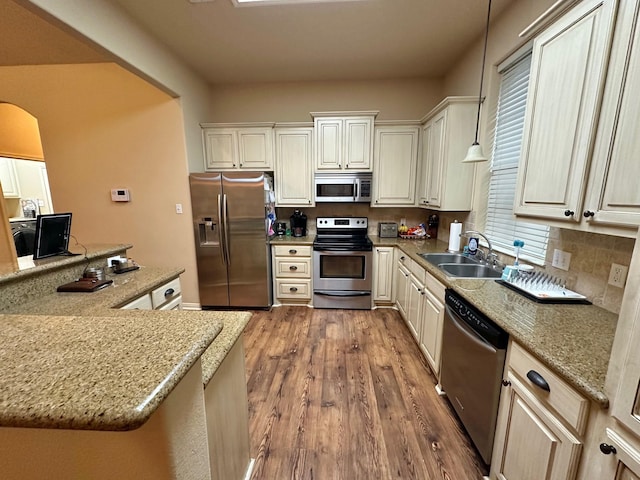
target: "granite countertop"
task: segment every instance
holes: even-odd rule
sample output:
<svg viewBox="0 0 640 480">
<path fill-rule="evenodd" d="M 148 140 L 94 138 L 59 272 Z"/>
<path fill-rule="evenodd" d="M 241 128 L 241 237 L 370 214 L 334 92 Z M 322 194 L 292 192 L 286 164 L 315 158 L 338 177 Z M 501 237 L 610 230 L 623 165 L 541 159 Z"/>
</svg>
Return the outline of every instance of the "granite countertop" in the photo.
<svg viewBox="0 0 640 480">
<path fill-rule="evenodd" d="M 508 332 L 512 338 L 585 396 L 603 408 L 608 408 L 609 401 L 605 393 L 605 379 L 617 323 L 617 315 L 592 305 L 572 305 L 542 304 L 534 302 L 492 280 L 457 280 L 444 274 L 439 268 L 429 263 L 417 254 L 421 253 L 444 252 L 448 247 L 447 243 L 432 239 L 420 240 L 389 239 L 372 236 L 374 246 L 397 246 L 448 288 L 453 289 Z"/>
<path fill-rule="evenodd" d="M 269 243 L 272 245 L 312 245 L 315 237 L 312 233 L 302 237 L 286 236 L 274 236 L 269 239 Z"/>
<path fill-rule="evenodd" d="M 121 310 L 117 308 L 180 275 L 185 269 L 144 267 L 138 270 L 118 275 L 108 275 L 115 281 L 113 285 L 93 293 L 52 293 L 25 304 L 12 307 L 1 314 L 3 347 L 0 354 L 0 426 L 80 429 L 93 430 L 130 430 L 139 427 L 146 421 L 198 359 L 202 358 L 203 384 L 207 384 L 241 333 L 252 315 L 248 312 L 130 310 Z"/>
</svg>

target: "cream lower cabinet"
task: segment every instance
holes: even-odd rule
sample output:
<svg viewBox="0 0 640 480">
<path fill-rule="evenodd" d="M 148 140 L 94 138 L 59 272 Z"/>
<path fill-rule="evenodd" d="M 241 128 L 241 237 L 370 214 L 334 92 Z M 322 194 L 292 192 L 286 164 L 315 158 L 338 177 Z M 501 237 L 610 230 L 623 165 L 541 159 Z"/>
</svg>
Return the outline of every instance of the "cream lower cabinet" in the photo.
<svg viewBox="0 0 640 480">
<path fill-rule="evenodd" d="M 411 272 L 409 280 L 406 320 L 411 332 L 418 343 L 420 342 L 420 334 L 422 310 L 422 296 L 424 288 L 424 284 L 422 280 Z"/>
<path fill-rule="evenodd" d="M 416 202 L 418 206 L 441 211 L 467 211 L 471 209 L 474 185 L 475 169 L 474 164 L 461 164 L 473 139 L 477 107 L 477 99 L 472 97 L 449 97 L 444 100 L 423 118 L 420 164 L 418 169 L 417 196 Z"/>
<path fill-rule="evenodd" d="M 205 170 L 211 171 L 230 170 L 273 170 L 273 124 L 202 124 L 205 159 Z"/>
<path fill-rule="evenodd" d="M 157 310 L 182 310 L 181 282 L 179 278 L 176 278 L 131 301 L 120 308 L 123 309 L 148 310 L 154 309 Z"/>
<path fill-rule="evenodd" d="M 589 402 L 527 352 L 515 342 L 511 342 L 509 347 L 504 386 L 502 390 L 491 467 L 491 478 L 501 480 L 572 480 L 576 478 L 588 416 Z M 547 383 L 548 391 L 534 383 L 536 373 Z"/>
<path fill-rule="evenodd" d="M 373 290 L 374 302 L 381 304 L 390 304 L 393 300 L 393 286 L 394 264 L 394 247 L 374 247 L 373 266 Z"/>
<path fill-rule="evenodd" d="M 420 326 L 419 346 L 436 377 L 439 375 L 443 326 L 445 309 L 444 305 L 445 291 L 445 287 L 431 276 L 426 272 L 425 285 L 422 292 Z"/>
<path fill-rule="evenodd" d="M 310 206 L 314 204 L 313 185 L 313 129 L 309 127 L 275 127 L 275 189 L 277 206 Z"/>
<path fill-rule="evenodd" d="M 311 257 L 312 251 L 310 245 L 274 245 L 272 249 L 272 258 L 274 282 L 274 302 L 276 305 L 289 304 L 302 304 L 311 305 L 312 299 L 312 275 L 311 271 L 312 265 Z"/>
<path fill-rule="evenodd" d="M 373 191 L 372 206 L 413 206 L 415 202 L 416 175 L 419 134 L 419 126 L 375 126 Z"/>
<path fill-rule="evenodd" d="M 527 101 L 521 159 L 518 174 L 514 211 L 515 215 L 549 219 L 569 225 L 581 222 L 584 214 L 582 204 L 587 184 L 590 156 L 598 122 L 598 115 L 618 2 L 614 0 L 585 0 L 576 5 L 534 40 L 529 91 Z M 634 133 L 631 140 L 638 144 Z M 637 196 L 637 189 L 629 194 Z M 629 136 L 622 127 L 623 136 Z M 613 173 L 614 178 L 619 180 L 618 174 Z M 634 109 L 632 102 L 628 107 Z"/>
<path fill-rule="evenodd" d="M 410 260 L 407 255 L 402 252 L 398 249 L 396 249 L 394 257 L 396 258 L 395 265 L 396 265 L 394 287 L 395 295 L 395 301 L 399 311 L 404 319 L 406 320 L 408 307 L 408 298 L 410 278 L 410 273 L 405 263 Z"/>
</svg>

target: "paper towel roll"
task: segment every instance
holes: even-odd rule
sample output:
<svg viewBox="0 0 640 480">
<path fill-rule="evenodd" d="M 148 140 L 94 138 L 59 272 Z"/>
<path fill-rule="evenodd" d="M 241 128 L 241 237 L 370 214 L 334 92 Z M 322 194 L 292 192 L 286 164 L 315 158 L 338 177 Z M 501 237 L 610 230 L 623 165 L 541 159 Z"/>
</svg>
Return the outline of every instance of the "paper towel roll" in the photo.
<svg viewBox="0 0 640 480">
<path fill-rule="evenodd" d="M 460 235 L 462 232 L 462 224 L 456 221 L 450 224 L 450 230 L 449 243 L 448 250 L 452 252 L 456 252 L 460 251 L 460 244 L 461 242 Z"/>
</svg>

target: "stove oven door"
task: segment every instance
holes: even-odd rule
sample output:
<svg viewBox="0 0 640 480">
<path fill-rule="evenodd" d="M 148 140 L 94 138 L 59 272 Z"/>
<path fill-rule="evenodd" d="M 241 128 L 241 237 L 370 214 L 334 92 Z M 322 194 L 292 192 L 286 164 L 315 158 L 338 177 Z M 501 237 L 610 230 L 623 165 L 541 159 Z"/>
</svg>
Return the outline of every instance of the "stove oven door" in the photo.
<svg viewBox="0 0 640 480">
<path fill-rule="evenodd" d="M 323 249 L 316 248 L 314 252 L 314 291 L 354 291 L 371 292 L 372 282 L 372 251 L 358 251 Z"/>
</svg>

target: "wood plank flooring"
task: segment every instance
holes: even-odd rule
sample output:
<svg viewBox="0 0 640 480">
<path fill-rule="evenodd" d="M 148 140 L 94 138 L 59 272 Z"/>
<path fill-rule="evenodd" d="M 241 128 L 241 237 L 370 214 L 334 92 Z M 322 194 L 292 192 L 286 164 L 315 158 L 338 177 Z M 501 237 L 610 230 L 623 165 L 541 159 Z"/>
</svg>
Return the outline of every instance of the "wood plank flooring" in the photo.
<svg viewBox="0 0 640 480">
<path fill-rule="evenodd" d="M 310 309 L 306 307 L 278 307 L 269 312 L 255 312 L 244 333 L 248 388 L 251 453 L 256 460 L 252 480 L 304 479 L 309 480 L 409 479 L 432 480 L 476 480 L 487 474 L 485 467 L 446 400 L 438 396 L 434 390 L 435 380 L 399 313 L 390 309 L 367 311 Z"/>
</svg>

